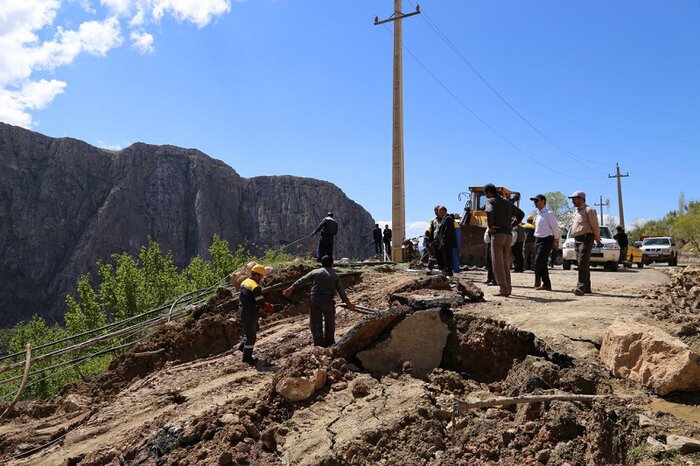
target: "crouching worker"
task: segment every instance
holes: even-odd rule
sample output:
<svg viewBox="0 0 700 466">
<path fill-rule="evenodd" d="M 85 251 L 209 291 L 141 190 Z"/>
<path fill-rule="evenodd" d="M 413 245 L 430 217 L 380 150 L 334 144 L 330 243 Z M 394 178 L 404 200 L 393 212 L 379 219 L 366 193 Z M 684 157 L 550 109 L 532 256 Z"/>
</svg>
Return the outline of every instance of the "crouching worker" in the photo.
<svg viewBox="0 0 700 466">
<path fill-rule="evenodd" d="M 252 267 L 251 272 L 251 276 L 243 281 L 240 286 L 239 303 L 239 316 L 244 332 L 244 337 L 239 346 L 243 353 L 243 362 L 253 365 L 258 361 L 252 356 L 254 347 L 256 340 L 256 335 L 259 327 L 258 320 L 259 316 L 258 311 L 263 310 L 267 312 L 274 312 L 273 304 L 265 303 L 262 293 L 262 288 L 259 284 L 260 280 L 265 276 L 266 271 L 263 266 L 258 264 Z"/>
<path fill-rule="evenodd" d="M 313 282 L 310 292 L 310 325 L 314 346 L 330 347 L 335 343 L 335 305 L 334 298 L 336 291 L 350 310 L 354 310 L 355 306 L 348 299 L 341 281 L 333 268 L 333 257 L 326 255 L 321 258 L 322 267 L 313 270 L 299 279 L 291 286 L 284 290 L 283 294 L 288 297 L 292 294 L 295 288 L 299 288 L 309 283 Z"/>
</svg>

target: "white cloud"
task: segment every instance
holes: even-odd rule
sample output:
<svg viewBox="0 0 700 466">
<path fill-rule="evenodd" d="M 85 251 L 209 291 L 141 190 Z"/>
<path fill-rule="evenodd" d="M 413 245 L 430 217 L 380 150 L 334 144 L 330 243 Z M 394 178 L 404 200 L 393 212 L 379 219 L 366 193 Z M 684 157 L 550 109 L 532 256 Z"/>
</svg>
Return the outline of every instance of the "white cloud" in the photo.
<svg viewBox="0 0 700 466">
<path fill-rule="evenodd" d="M 95 142 L 96 146 L 101 148 L 110 150 L 117 151 L 121 150 L 124 146 L 125 145 L 119 144 L 109 144 L 100 140 L 99 140 Z"/>
<path fill-rule="evenodd" d="M 92 4 L 97 5 L 97 0 L 0 0 L 0 121 L 31 128 L 33 121 L 30 111 L 43 108 L 66 89 L 67 83 L 56 79 L 39 79 L 33 75 L 40 71 L 52 71 L 59 67 L 71 64 L 81 53 L 104 57 L 111 50 L 123 44 L 121 20 L 126 21 L 133 47 L 141 53 L 153 53 L 154 38 L 145 28 L 169 15 L 180 21 L 190 22 L 201 28 L 210 23 L 215 17 L 230 11 L 230 0 L 99 0 L 109 13 L 106 17 L 83 22 L 75 29 L 66 29 L 60 25 L 54 24 L 62 4 L 76 2 L 88 13 L 97 14 Z"/>
<path fill-rule="evenodd" d="M 149 33 L 135 31 L 131 33 L 132 47 L 133 47 L 143 54 L 149 54 L 154 52 L 153 44 L 154 40 L 153 36 Z"/>
</svg>

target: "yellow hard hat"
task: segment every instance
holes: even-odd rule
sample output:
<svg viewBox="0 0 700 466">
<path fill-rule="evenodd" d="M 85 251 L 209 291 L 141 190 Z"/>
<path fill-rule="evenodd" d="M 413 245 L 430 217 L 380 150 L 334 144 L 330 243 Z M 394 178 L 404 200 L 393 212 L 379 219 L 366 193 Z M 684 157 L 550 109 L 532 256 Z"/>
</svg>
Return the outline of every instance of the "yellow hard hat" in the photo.
<svg viewBox="0 0 700 466">
<path fill-rule="evenodd" d="M 251 268 L 251 271 L 258 274 L 262 276 L 266 276 L 266 272 L 265 267 L 259 264 L 256 265 Z"/>
<path fill-rule="evenodd" d="M 532 221 L 534 220 L 534 216 L 533 215 L 529 215 L 527 218 L 528 221 Z"/>
</svg>

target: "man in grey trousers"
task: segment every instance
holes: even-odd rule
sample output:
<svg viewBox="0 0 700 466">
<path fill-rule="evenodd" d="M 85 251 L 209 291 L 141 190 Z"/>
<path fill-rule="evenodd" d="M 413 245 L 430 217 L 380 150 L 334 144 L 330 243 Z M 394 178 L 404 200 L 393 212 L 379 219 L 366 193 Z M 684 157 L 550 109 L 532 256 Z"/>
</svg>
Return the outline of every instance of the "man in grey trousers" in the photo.
<svg viewBox="0 0 700 466">
<path fill-rule="evenodd" d="M 336 292 L 351 311 L 355 309 L 354 305 L 350 302 L 345 292 L 342 282 L 333 268 L 333 257 L 326 255 L 321 258 L 322 267 L 313 270 L 299 279 L 292 285 L 284 290 L 283 294 L 288 297 L 292 294 L 295 288 L 299 288 L 309 283 L 313 283 L 310 292 L 310 326 L 315 346 L 329 347 L 335 343 L 335 306 L 334 297 Z"/>
<path fill-rule="evenodd" d="M 494 275 L 500 289 L 497 296 L 509 297 L 512 291 L 510 274 L 511 258 L 512 223 L 514 218 L 518 223 L 522 221 L 524 213 L 509 200 L 503 198 L 499 193 L 495 185 L 489 183 L 483 187 L 487 198 L 485 209 L 488 223 L 488 230 L 491 234 L 491 250 Z"/>
</svg>

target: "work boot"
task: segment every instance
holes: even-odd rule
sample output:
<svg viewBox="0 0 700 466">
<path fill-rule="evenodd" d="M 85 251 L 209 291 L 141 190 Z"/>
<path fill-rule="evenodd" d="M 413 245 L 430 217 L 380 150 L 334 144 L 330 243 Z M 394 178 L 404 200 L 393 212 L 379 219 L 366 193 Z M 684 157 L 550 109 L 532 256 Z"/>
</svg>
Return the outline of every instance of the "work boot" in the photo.
<svg viewBox="0 0 700 466">
<path fill-rule="evenodd" d="M 243 351 L 243 356 L 242 361 L 250 365 L 254 365 L 257 363 L 257 359 L 253 358 L 252 354 L 253 352 L 253 348 L 244 348 Z"/>
</svg>

